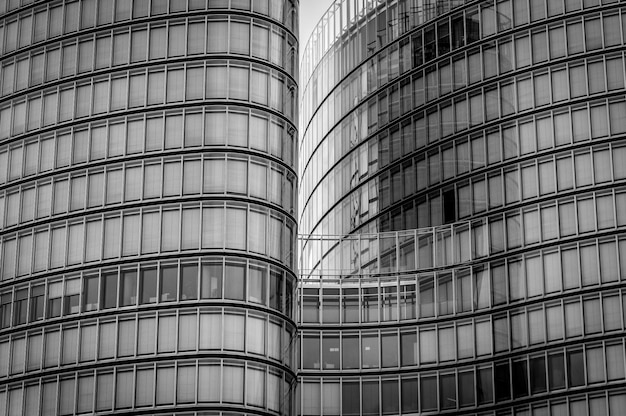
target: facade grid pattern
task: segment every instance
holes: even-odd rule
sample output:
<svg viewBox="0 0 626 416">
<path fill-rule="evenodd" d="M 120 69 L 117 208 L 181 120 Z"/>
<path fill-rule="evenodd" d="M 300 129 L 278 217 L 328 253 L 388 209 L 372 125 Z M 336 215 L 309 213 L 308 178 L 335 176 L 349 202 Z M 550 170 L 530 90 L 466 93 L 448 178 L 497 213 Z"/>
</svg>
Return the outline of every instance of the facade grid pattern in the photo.
<svg viewBox="0 0 626 416">
<path fill-rule="evenodd" d="M 616 0 L 517 0 L 453 1 L 406 0 L 346 1 L 335 1 L 317 26 L 304 51 L 301 67 L 299 228 L 301 233 L 298 308 L 299 341 L 297 411 L 302 415 L 470 414 L 475 415 L 622 415 L 626 410 L 626 379 L 624 343 L 626 258 L 626 87 L 624 64 L 626 8 Z"/>
<path fill-rule="evenodd" d="M 292 0 L 9 0 L 0 2 L 0 415 L 136 414 L 233 415 L 286 415 L 294 413 L 295 339 L 297 143 L 298 3 Z"/>
</svg>

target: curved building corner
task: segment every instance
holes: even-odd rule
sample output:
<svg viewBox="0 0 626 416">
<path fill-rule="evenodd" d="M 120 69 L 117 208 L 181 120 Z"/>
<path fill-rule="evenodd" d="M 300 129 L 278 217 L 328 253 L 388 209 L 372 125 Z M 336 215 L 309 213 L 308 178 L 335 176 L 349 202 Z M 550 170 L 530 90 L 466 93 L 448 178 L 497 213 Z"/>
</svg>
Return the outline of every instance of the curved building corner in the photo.
<svg viewBox="0 0 626 416">
<path fill-rule="evenodd" d="M 0 414 L 17 415 L 132 414 L 293 415 L 295 379 L 296 196 L 298 0 L 101 0 L 9 1 L 0 2 Z"/>
<path fill-rule="evenodd" d="M 626 377 L 624 344 L 626 257 L 626 100 L 624 61 L 626 22 L 624 3 L 611 0 L 428 1 L 424 0 L 338 1 L 332 5 L 307 42 L 301 67 L 300 211 L 301 265 L 298 298 L 299 343 L 297 413 L 303 415 L 459 414 L 466 415 L 622 415 L 626 410 Z"/>
</svg>

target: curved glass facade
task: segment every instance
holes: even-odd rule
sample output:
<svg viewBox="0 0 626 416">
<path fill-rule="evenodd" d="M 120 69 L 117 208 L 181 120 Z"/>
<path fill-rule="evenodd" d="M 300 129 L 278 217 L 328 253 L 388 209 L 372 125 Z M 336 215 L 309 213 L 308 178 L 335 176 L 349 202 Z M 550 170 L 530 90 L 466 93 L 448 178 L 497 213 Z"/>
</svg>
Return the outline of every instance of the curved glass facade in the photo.
<svg viewBox="0 0 626 416">
<path fill-rule="evenodd" d="M 27 1 L 2 1 L 0 7 L 0 318 L 0 414 L 63 415 L 94 413 L 143 414 L 154 412 L 172 414 L 292 414 L 295 383 L 294 343 L 296 330 L 294 314 L 296 224 L 297 50 L 297 0 L 89 0 Z"/>
<path fill-rule="evenodd" d="M 626 410 L 626 378 L 624 344 L 626 257 L 626 100 L 624 61 L 626 9 L 618 0 L 536 0 L 444 1 L 410 0 L 352 1 L 336 1 L 321 20 L 305 50 L 302 65 L 300 176 L 301 283 L 298 297 L 300 338 L 298 413 L 303 415 L 456 414 L 505 415 L 620 415 Z"/>
</svg>

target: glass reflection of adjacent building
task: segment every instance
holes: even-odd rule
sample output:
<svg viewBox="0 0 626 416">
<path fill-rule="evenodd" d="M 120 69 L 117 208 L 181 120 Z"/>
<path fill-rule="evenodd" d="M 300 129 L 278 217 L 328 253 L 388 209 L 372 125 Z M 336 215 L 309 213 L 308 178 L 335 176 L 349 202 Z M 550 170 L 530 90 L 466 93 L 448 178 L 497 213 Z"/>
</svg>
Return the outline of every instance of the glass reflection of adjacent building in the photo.
<svg viewBox="0 0 626 416">
<path fill-rule="evenodd" d="M 292 414 L 295 379 L 293 295 L 296 283 L 295 246 L 296 144 L 297 2 L 273 0 L 132 0 L 10 1 L 0 3 L 1 96 L 0 116 L 0 414 L 33 415 L 185 413 L 189 414 Z"/>
<path fill-rule="evenodd" d="M 298 415 L 456 414 L 505 415 L 622 415 L 626 410 L 626 377 L 624 347 L 626 256 L 626 110 L 624 56 L 626 9 L 616 0 L 510 1 L 343 0 L 334 3 L 318 25 L 305 50 L 302 65 L 299 214 L 301 241 L 299 306 Z"/>
</svg>

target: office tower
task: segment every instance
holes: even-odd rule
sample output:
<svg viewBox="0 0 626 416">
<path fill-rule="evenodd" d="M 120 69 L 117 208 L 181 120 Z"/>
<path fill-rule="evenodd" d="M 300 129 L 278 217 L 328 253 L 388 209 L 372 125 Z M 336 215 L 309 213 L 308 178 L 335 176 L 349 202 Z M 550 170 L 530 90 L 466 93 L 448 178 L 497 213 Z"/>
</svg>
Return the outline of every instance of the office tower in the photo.
<svg viewBox="0 0 626 416">
<path fill-rule="evenodd" d="M 307 44 L 302 64 L 300 229 L 303 250 L 299 300 L 300 343 L 298 413 L 305 415 L 453 414 L 476 415 L 623 415 L 626 411 L 623 281 L 626 277 L 626 111 L 624 69 L 625 3 L 611 0 L 540 0 L 440 1 L 420 0 L 336 1 L 321 20 Z"/>
<path fill-rule="evenodd" d="M 295 265 L 296 119 L 297 0 L 138 0 L 8 1 L 0 6 L 0 45 L 2 52 L 0 115 L 0 328 L 0 415 L 65 415 L 90 413 L 195 415 L 292 414 L 295 379 L 292 343 L 296 330 L 292 311 L 296 277 Z"/>
</svg>

